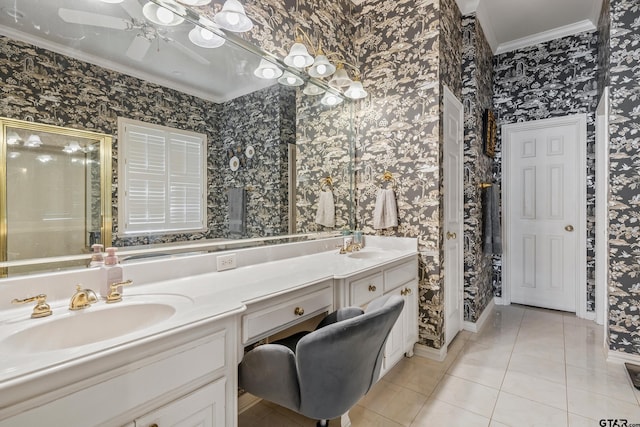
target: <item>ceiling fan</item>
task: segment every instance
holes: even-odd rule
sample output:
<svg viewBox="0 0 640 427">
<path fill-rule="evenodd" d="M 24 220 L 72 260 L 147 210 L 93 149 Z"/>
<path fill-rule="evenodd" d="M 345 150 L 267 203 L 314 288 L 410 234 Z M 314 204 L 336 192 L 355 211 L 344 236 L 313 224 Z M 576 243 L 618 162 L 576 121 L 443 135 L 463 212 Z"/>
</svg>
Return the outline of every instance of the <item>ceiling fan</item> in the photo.
<svg viewBox="0 0 640 427">
<path fill-rule="evenodd" d="M 63 8 L 58 8 L 58 14 L 63 21 L 73 24 L 86 25 L 125 31 L 136 31 L 135 36 L 125 52 L 126 56 L 137 61 L 143 61 L 154 40 L 161 40 L 203 65 L 211 64 L 208 60 L 173 38 L 169 37 L 167 30 L 160 25 L 156 25 L 144 16 L 143 9 L 137 1 L 125 1 L 119 4 L 131 18 L 124 18 L 86 11 Z"/>
</svg>

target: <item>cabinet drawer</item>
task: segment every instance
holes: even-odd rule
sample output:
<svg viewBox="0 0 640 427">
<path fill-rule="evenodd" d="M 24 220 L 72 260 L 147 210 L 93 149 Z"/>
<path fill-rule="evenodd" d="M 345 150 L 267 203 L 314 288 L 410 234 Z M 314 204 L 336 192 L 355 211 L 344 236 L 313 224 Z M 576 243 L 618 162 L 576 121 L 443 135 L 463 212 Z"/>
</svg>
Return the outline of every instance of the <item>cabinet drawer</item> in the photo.
<svg viewBox="0 0 640 427">
<path fill-rule="evenodd" d="M 383 277 L 382 273 L 379 273 L 371 275 L 350 282 L 349 286 L 350 290 L 350 305 L 359 306 L 365 305 L 377 297 L 383 295 Z"/>
<path fill-rule="evenodd" d="M 242 325 L 242 343 L 245 344 L 253 342 L 273 334 L 303 320 L 311 317 L 321 312 L 331 309 L 333 298 L 333 291 L 331 287 L 327 287 L 305 295 L 276 304 L 243 316 Z"/>
<path fill-rule="evenodd" d="M 413 262 L 408 262 L 387 270 L 384 273 L 384 291 L 387 292 L 401 285 L 413 280 L 417 279 L 418 270 L 417 269 L 417 263 Z"/>
</svg>

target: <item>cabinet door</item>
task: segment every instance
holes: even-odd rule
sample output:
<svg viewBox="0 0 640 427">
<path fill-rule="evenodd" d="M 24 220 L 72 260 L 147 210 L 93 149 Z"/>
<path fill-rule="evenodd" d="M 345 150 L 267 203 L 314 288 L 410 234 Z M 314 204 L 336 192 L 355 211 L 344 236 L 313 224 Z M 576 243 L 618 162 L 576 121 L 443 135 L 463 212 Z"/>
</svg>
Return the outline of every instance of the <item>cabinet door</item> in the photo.
<svg viewBox="0 0 640 427">
<path fill-rule="evenodd" d="M 405 302 L 403 309 L 387 340 L 385 348 L 385 358 L 381 376 L 383 375 L 397 363 L 403 356 L 406 352 L 409 356 L 413 356 L 413 346 L 417 340 L 418 331 L 417 328 L 417 286 L 416 282 L 411 282 L 393 290 L 389 293 L 399 294 L 404 298 Z"/>
<path fill-rule="evenodd" d="M 225 393 L 226 379 L 222 378 L 193 392 L 146 415 L 135 420 L 135 427 L 225 427 Z"/>
</svg>

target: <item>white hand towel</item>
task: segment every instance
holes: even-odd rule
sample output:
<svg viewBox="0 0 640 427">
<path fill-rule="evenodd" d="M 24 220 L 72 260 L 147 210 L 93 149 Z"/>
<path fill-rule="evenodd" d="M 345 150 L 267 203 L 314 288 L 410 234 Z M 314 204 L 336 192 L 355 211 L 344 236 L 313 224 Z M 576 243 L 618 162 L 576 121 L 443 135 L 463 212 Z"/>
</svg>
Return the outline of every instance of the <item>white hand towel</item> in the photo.
<svg viewBox="0 0 640 427">
<path fill-rule="evenodd" d="M 373 215 L 373 225 L 374 229 L 384 229 L 398 226 L 397 209 L 395 194 L 393 189 L 380 189 L 377 193 L 376 202 Z"/>
<path fill-rule="evenodd" d="M 332 191 L 322 191 L 319 196 L 318 205 L 315 222 L 326 227 L 335 227 L 335 213 L 334 200 Z"/>
</svg>

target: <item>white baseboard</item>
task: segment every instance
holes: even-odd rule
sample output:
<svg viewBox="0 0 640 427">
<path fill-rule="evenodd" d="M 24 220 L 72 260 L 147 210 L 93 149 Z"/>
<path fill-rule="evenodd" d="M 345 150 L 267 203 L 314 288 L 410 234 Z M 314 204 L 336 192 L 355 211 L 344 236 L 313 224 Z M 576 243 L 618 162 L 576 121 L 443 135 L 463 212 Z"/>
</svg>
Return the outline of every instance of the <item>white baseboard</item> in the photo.
<svg viewBox="0 0 640 427">
<path fill-rule="evenodd" d="M 414 355 L 434 360 L 441 362 L 446 358 L 447 352 L 447 348 L 436 349 L 425 346 L 426 345 L 416 343 L 414 347 Z"/>
<path fill-rule="evenodd" d="M 631 354 L 612 350 L 608 350 L 606 356 L 607 362 L 622 363 L 631 363 L 635 364 L 640 365 L 640 354 Z"/>
<path fill-rule="evenodd" d="M 505 300 L 501 297 L 494 297 L 495 306 L 496 305 L 508 305 Z"/>
<path fill-rule="evenodd" d="M 490 316 L 494 309 L 496 304 L 494 299 L 491 299 L 488 305 L 486 306 L 481 315 L 476 322 L 464 321 L 463 325 L 463 329 L 471 332 L 476 333 L 480 331 L 486 321 Z"/>
<path fill-rule="evenodd" d="M 596 321 L 596 313 L 593 311 L 586 311 L 584 317 L 582 317 L 586 320 Z"/>
</svg>

